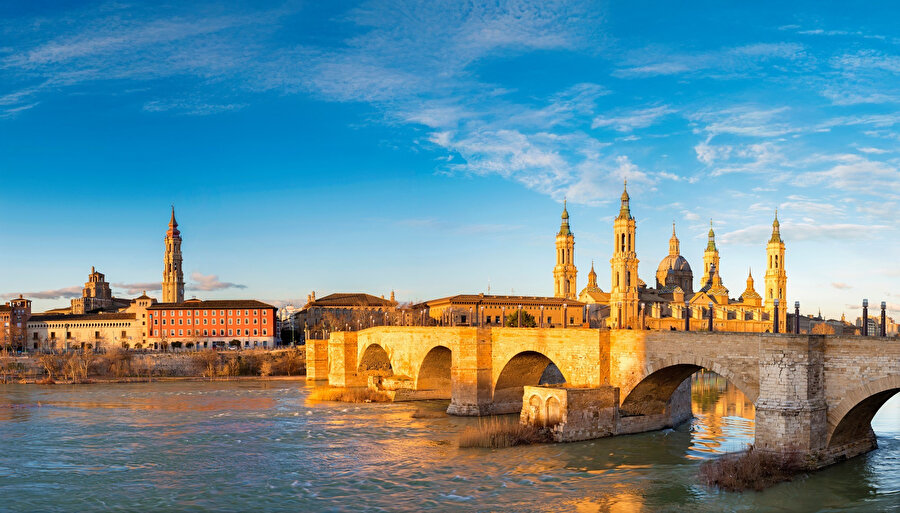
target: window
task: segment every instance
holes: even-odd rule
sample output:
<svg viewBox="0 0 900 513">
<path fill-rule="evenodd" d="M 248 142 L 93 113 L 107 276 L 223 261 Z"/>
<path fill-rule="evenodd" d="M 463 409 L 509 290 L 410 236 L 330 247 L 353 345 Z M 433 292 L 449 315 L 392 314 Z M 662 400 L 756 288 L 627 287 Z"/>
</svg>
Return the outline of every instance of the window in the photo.
<svg viewBox="0 0 900 513">
<path fill-rule="evenodd" d="M 249 336 L 249 329 L 245 329 L 244 332 L 244 334 L 245 336 Z"/>
<path fill-rule="evenodd" d="M 258 335 L 258 330 L 256 329 L 253 330 L 253 335 L 256 336 Z"/>
<path fill-rule="evenodd" d="M 228 330 L 228 335 L 231 336 L 233 335 L 233 330 L 231 329 Z"/>
<path fill-rule="evenodd" d="M 179 325 L 183 325 L 183 319 L 178 319 L 178 323 Z"/>
<path fill-rule="evenodd" d="M 158 325 L 159 321 L 158 319 L 154 319 L 153 322 L 154 325 Z"/>
<path fill-rule="evenodd" d="M 229 310 L 228 313 L 228 315 L 232 315 L 232 310 Z"/>
<path fill-rule="evenodd" d="M 181 336 L 183 336 L 183 330 L 179 329 L 178 331 L 178 335 Z"/>
<path fill-rule="evenodd" d="M 211 321 L 212 326 L 213 325 L 216 325 L 217 321 L 214 317 Z"/>
<path fill-rule="evenodd" d="M 220 329 L 219 332 L 220 336 L 224 336 L 225 335 L 225 331 L 224 329 Z"/>
<path fill-rule="evenodd" d="M 257 324 L 258 323 L 258 319 L 254 318 L 253 320 L 253 324 Z M 464 322 L 465 322 L 465 320 L 461 321 Z"/>
<path fill-rule="evenodd" d="M 127 338 L 127 335 L 125 330 L 121 331 L 121 338 Z"/>
<path fill-rule="evenodd" d="M 224 310 L 220 310 L 219 316 L 220 315 L 224 316 L 225 315 L 225 311 Z"/>
<path fill-rule="evenodd" d="M 166 325 L 167 319 L 162 319 L 162 324 L 165 325 Z"/>
<path fill-rule="evenodd" d="M 233 324 L 233 319 L 229 318 L 228 320 L 228 324 L 230 325 Z"/>
<path fill-rule="evenodd" d="M 264 328 L 262 331 L 262 335 L 265 336 L 267 335 L 267 329 Z"/>
<path fill-rule="evenodd" d="M 35 332 L 33 334 L 33 338 L 34 340 L 38 340 L 39 339 L 38 334 L 39 333 Z"/>
<path fill-rule="evenodd" d="M 159 336 L 159 330 L 154 330 L 153 332 L 153 336 Z"/>
<path fill-rule="evenodd" d="M 203 325 L 207 325 L 208 323 L 208 319 L 204 318 L 203 321 Z"/>
<path fill-rule="evenodd" d="M 263 318 L 262 320 L 262 324 L 267 324 L 267 318 Z"/>
<path fill-rule="evenodd" d="M 203 330 L 203 335 L 206 336 L 208 336 L 208 330 L 206 329 Z"/>
<path fill-rule="evenodd" d="M 256 311 L 255 309 L 253 312 L 253 315 L 257 315 L 258 313 L 257 309 Z"/>
<path fill-rule="evenodd" d="M 500 324 L 500 316 L 495 316 L 495 322 L 496 324 Z"/>
<path fill-rule="evenodd" d="M 548 324 L 552 324 L 552 317 L 550 316 L 548 316 L 546 321 Z"/>
<path fill-rule="evenodd" d="M 249 315 L 249 311 L 247 310 L 245 310 L 244 313 L 244 315 Z"/>
</svg>

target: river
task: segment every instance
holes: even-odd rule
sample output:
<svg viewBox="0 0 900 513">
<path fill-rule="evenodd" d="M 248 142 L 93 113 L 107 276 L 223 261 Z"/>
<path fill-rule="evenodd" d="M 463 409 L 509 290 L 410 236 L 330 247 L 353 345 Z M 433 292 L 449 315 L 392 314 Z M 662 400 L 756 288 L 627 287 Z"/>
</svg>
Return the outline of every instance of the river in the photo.
<svg viewBox="0 0 900 513">
<path fill-rule="evenodd" d="M 726 493 L 700 485 L 696 475 L 701 461 L 753 442 L 753 404 L 722 378 L 709 374 L 695 376 L 693 399 L 694 420 L 672 430 L 568 444 L 552 444 L 495 450 L 456 448 L 456 434 L 476 418 L 411 418 L 416 409 L 439 413 L 447 402 L 379 404 L 310 403 L 303 381 L 176 382 L 69 386 L 0 385 L 0 511 L 349 511 L 533 511 L 537 512 L 746 511 L 897 511 L 900 506 L 900 394 L 887 403 L 873 421 L 880 448 L 872 453 L 758 493 Z"/>
</svg>

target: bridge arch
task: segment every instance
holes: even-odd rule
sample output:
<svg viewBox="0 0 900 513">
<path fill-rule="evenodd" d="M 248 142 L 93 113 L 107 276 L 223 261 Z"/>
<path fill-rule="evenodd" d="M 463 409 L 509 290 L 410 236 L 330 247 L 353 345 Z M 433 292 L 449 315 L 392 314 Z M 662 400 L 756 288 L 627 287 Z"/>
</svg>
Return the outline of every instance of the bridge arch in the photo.
<svg viewBox="0 0 900 513">
<path fill-rule="evenodd" d="M 754 405 L 759 395 L 759 383 L 749 383 L 727 367 L 709 358 L 685 355 L 685 357 L 671 358 L 656 361 L 645 366 L 639 379 L 630 387 L 622 387 L 620 412 L 625 415 L 644 415 L 665 413 L 667 403 L 680 385 L 698 371 L 704 369 L 714 372 L 723 377 L 739 389 Z"/>
<path fill-rule="evenodd" d="M 880 408 L 892 397 L 900 391 L 900 375 L 893 375 L 869 382 L 850 391 L 835 408 L 829 408 L 827 416 L 828 420 L 828 438 L 827 447 L 834 448 L 855 442 L 871 440 L 874 435 L 871 426 L 871 421 Z"/>
<path fill-rule="evenodd" d="M 415 384 L 416 390 L 437 390 L 449 392 L 451 389 L 451 378 L 452 352 L 450 348 L 442 345 L 436 345 L 427 352 L 419 366 Z"/>
<path fill-rule="evenodd" d="M 495 413 L 511 413 L 521 411 L 525 386 L 536 386 L 540 384 L 560 384 L 566 382 L 566 378 L 554 361 L 542 353 L 536 351 L 529 350 L 518 352 L 506 361 L 494 384 L 492 395 Z"/>
<path fill-rule="evenodd" d="M 387 351 L 380 344 L 372 343 L 365 347 L 359 360 L 357 372 L 359 376 L 392 376 L 394 372 L 390 357 Z"/>
</svg>

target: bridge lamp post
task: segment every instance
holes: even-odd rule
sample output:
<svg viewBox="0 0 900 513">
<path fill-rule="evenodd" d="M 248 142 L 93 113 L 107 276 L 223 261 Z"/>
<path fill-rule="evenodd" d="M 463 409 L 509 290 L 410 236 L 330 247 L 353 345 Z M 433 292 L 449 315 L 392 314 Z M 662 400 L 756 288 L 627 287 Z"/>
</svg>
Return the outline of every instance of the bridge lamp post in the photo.
<svg viewBox="0 0 900 513">
<path fill-rule="evenodd" d="M 685 307 L 682 308 L 684 319 L 684 330 L 686 331 L 690 331 L 690 315 L 689 317 L 690 312 L 689 308 L 685 306 Z"/>
<path fill-rule="evenodd" d="M 795 301 L 794 305 L 795 307 L 794 331 L 795 335 L 800 333 L 800 305 L 799 301 Z"/>
<path fill-rule="evenodd" d="M 567 304 L 564 303 L 562 306 L 563 306 L 563 328 L 567 328 Z"/>
<path fill-rule="evenodd" d="M 713 323 L 713 316 L 714 318 L 713 312 L 713 308 L 714 306 L 712 302 L 709 302 L 708 305 L 709 310 L 708 331 L 712 332 L 713 330 L 714 332 Z"/>
<path fill-rule="evenodd" d="M 774 302 L 774 316 L 773 333 L 779 333 L 779 299 L 775 297 Z"/>
<path fill-rule="evenodd" d="M 880 337 L 886 337 L 886 302 L 882 300 L 881 305 L 881 322 Z"/>
<path fill-rule="evenodd" d="M 480 309 L 479 320 L 479 325 L 480 327 L 484 327 L 484 323 L 485 319 L 484 314 L 485 307 L 481 305 Z"/>
<path fill-rule="evenodd" d="M 500 326 L 503 327 L 505 327 L 506 320 L 505 311 L 505 305 L 501 307 L 501 322 Z"/>
<path fill-rule="evenodd" d="M 862 327 L 862 336 L 868 336 L 868 300 L 863 298 L 863 304 Z"/>
<path fill-rule="evenodd" d="M 540 305 L 540 327 L 543 328 L 544 318 L 544 305 Z"/>
<path fill-rule="evenodd" d="M 521 328 L 522 310 L 522 306 L 520 303 L 517 308 L 517 327 Z"/>
</svg>

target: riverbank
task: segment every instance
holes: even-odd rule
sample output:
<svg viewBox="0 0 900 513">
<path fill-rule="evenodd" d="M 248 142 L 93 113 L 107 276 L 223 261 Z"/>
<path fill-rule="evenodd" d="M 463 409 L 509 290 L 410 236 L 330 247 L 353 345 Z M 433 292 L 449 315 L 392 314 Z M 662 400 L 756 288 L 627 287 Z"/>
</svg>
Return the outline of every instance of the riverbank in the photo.
<svg viewBox="0 0 900 513">
<path fill-rule="evenodd" d="M 305 374 L 290 376 L 240 376 L 226 377 L 176 376 L 142 377 L 108 378 L 98 378 L 82 381 L 56 380 L 52 382 L 45 382 L 41 380 L 23 380 L 7 383 L 10 384 L 64 385 L 116 384 L 141 383 L 167 383 L 190 382 L 232 382 L 236 381 L 259 382 L 282 382 L 305 381 Z"/>
<path fill-rule="evenodd" d="M 53 353 L 16 356 L 0 353 L 0 383 L 44 384 L 61 383 L 77 384 L 147 382 L 168 379 L 204 380 L 231 379 L 242 377 L 290 377 L 305 376 L 305 346 L 272 350 L 207 351 L 168 353 L 137 353 L 120 349 L 114 349 L 101 354 L 90 352 Z"/>
</svg>

